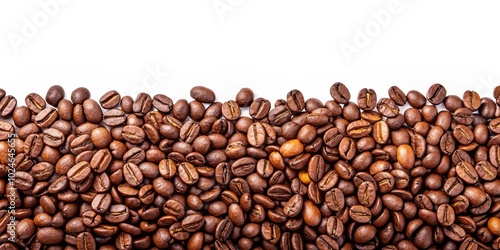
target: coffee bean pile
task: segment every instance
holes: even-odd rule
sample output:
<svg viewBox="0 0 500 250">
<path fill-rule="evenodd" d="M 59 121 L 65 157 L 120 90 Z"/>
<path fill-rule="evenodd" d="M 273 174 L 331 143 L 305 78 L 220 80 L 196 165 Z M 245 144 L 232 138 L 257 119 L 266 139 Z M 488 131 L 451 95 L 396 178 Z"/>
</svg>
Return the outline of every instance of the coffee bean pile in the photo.
<svg viewBox="0 0 500 250">
<path fill-rule="evenodd" d="M 141 93 L 134 99 L 111 90 L 95 101 L 86 87 L 75 88 L 68 100 L 62 87 L 52 85 L 44 98 L 35 92 L 27 95 L 21 107 L 15 97 L 0 92 L 0 249 L 327 249 L 500 249 L 500 180 L 498 173 L 500 158 L 500 87 L 494 89 L 493 98 L 481 97 L 475 91 L 464 91 L 463 96 L 449 95 L 442 84 L 433 84 L 425 95 L 413 90 L 405 93 L 395 85 L 389 89 L 387 98 L 379 98 L 374 90 L 363 88 L 354 103 L 345 84 L 335 82 L 330 89 L 331 99 L 324 103 L 316 98 L 305 99 L 300 90 L 292 90 L 273 104 L 263 97 L 255 98 L 252 89 L 242 88 L 232 100 L 220 103 L 212 90 L 202 86 L 191 88 L 190 95 L 194 100 L 173 100 L 166 95 Z M 15 235 L 10 235 L 10 219 L 15 218 Z"/>
</svg>

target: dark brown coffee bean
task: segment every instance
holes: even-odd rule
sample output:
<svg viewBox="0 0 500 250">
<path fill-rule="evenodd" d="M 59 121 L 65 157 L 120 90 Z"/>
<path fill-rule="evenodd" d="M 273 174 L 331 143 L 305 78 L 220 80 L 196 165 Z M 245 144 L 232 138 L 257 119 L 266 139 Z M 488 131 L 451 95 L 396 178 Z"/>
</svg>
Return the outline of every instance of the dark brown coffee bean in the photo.
<svg viewBox="0 0 500 250">
<path fill-rule="evenodd" d="M 153 97 L 152 104 L 157 110 L 161 112 L 168 113 L 172 110 L 173 106 L 173 102 L 172 99 L 165 95 L 161 94 L 158 94 Z"/>
<path fill-rule="evenodd" d="M 441 204 L 438 208 L 436 213 L 438 222 L 442 225 L 445 226 L 451 226 L 455 221 L 455 212 L 452 206 L 448 204 Z"/>
<path fill-rule="evenodd" d="M 177 171 L 178 176 L 180 177 L 183 182 L 189 185 L 191 185 L 195 183 L 199 180 L 199 174 L 195 167 L 190 163 L 188 162 L 183 162 L 179 164 Z"/>
<path fill-rule="evenodd" d="M 100 225 L 102 221 L 102 217 L 94 211 L 92 210 L 87 210 L 89 211 L 85 211 L 82 216 L 82 221 L 85 226 L 91 227 L 95 227 Z"/>
<path fill-rule="evenodd" d="M 140 117 L 144 116 L 151 110 L 152 106 L 152 99 L 150 95 L 145 93 L 139 93 L 134 102 L 132 107 L 134 114 Z"/>
<path fill-rule="evenodd" d="M 193 121 L 187 121 L 180 129 L 180 139 L 188 143 L 192 143 L 197 136 L 198 136 L 200 129 L 200 128 L 199 124 Z"/>
<path fill-rule="evenodd" d="M 58 147 L 63 144 L 65 139 L 64 134 L 60 131 L 56 129 L 52 128 L 51 128 L 44 130 L 43 134 L 42 139 L 43 137 L 43 142 L 47 145 L 53 147 Z"/>
<path fill-rule="evenodd" d="M 10 95 L 8 95 L 0 99 L 0 117 L 8 117 L 12 114 L 16 107 L 17 103 L 17 102 L 16 98 Z"/>
<path fill-rule="evenodd" d="M 462 243 L 459 248 L 461 250 L 469 249 L 471 250 L 475 249 L 479 249 L 478 243 L 474 238 L 470 237 L 467 237 Z"/>
<path fill-rule="evenodd" d="M 250 106 L 249 111 L 250 116 L 255 119 L 259 120 L 265 118 L 268 114 L 269 111 L 271 107 L 270 101 L 263 98 L 258 98 L 254 100 Z"/>
<path fill-rule="evenodd" d="M 206 87 L 202 86 L 194 86 L 190 91 L 190 96 L 194 99 L 201 102 L 208 103 L 212 103 L 215 101 L 216 97 L 215 93 L 210 89 Z"/>
<path fill-rule="evenodd" d="M 346 137 L 344 137 L 340 142 L 338 148 L 339 155 L 344 159 L 347 160 L 351 160 L 354 156 L 356 152 L 356 147 L 355 142 L 352 138 Z"/>
<path fill-rule="evenodd" d="M 286 105 L 281 105 L 269 111 L 268 118 L 270 122 L 270 124 L 278 126 L 282 125 L 289 121 L 290 121 L 292 114 L 291 112 Z"/>
<path fill-rule="evenodd" d="M 58 114 L 56 110 L 52 108 L 46 108 L 42 110 L 36 115 L 35 120 L 36 125 L 42 128 L 46 128 L 51 126 L 57 118 L 58 116 Z"/>
<path fill-rule="evenodd" d="M 301 195 L 299 194 L 295 194 L 295 195 L 290 198 L 290 199 L 286 204 L 283 210 L 284 213 L 289 217 L 296 217 L 301 212 L 303 205 L 303 200 Z"/>
<path fill-rule="evenodd" d="M 109 166 L 111 164 L 112 158 L 112 154 L 106 149 L 101 149 L 96 152 L 93 156 L 90 162 L 90 166 L 95 172 L 100 173 L 104 172 Z"/>
<path fill-rule="evenodd" d="M 78 87 L 80 88 L 76 88 L 71 94 L 71 101 L 75 104 L 82 104 L 85 100 L 90 98 L 91 95 L 89 90 L 87 88 L 83 87 Z"/>
<path fill-rule="evenodd" d="M 393 100 L 386 98 L 382 98 L 378 101 L 377 106 L 377 110 L 384 116 L 391 118 L 397 116 L 399 113 L 399 108 Z"/>
<path fill-rule="evenodd" d="M 441 103 L 445 100 L 447 92 L 445 88 L 445 87 L 438 83 L 431 85 L 428 90 L 426 95 L 427 99 L 427 100 L 434 105 L 437 105 Z"/>
<path fill-rule="evenodd" d="M 322 191 L 326 191 L 331 189 L 332 188 L 337 184 L 339 175 L 337 174 L 336 170 L 330 170 L 319 180 L 318 185 L 318 189 Z M 318 164 L 317 166 L 313 166 L 310 171 L 312 171 L 315 173 L 312 175 L 316 175 L 319 173 L 316 169 L 320 167 Z M 311 160 L 316 157 L 316 156 L 312 158 L 311 159 Z M 348 171 L 350 170 L 345 169 Z M 310 174 L 309 177 L 311 178 Z"/>
<path fill-rule="evenodd" d="M 363 244 L 368 242 L 374 238 L 377 232 L 376 228 L 372 225 L 368 224 L 363 224 L 355 229 L 353 236 L 354 242 L 359 244 Z"/>
<path fill-rule="evenodd" d="M 248 129 L 247 134 L 247 139 L 249 144 L 255 147 L 258 147 L 263 146 L 266 140 L 266 134 L 264 126 L 259 122 L 256 122 L 251 125 Z"/>
<path fill-rule="evenodd" d="M 326 145 L 330 147 L 334 147 L 338 145 L 343 137 L 342 133 L 339 129 L 334 127 L 335 128 L 330 128 L 330 129 L 326 131 L 323 137 L 323 141 Z"/>
<path fill-rule="evenodd" d="M 112 199 L 111 195 L 107 193 L 102 193 L 104 194 L 97 194 L 92 201 L 92 209 L 96 212 L 100 214 L 107 212 L 111 205 Z"/>
<path fill-rule="evenodd" d="M 42 243 L 40 244 L 54 245 L 58 244 L 62 242 L 64 238 L 64 232 L 61 230 L 57 229 L 53 227 L 43 227 L 45 228 L 40 228 L 37 232 L 36 238 L 38 242 Z"/>
<path fill-rule="evenodd" d="M 255 159 L 249 157 L 245 157 L 235 161 L 231 166 L 231 173 L 234 175 L 238 177 L 243 177 L 248 175 L 255 171 L 256 165 L 256 163 Z"/>
<path fill-rule="evenodd" d="M 236 96 L 235 100 L 238 104 L 239 106 L 244 107 L 250 106 L 250 105 L 254 99 L 254 92 L 249 88 L 243 88 L 239 90 Z"/>
<path fill-rule="evenodd" d="M 105 109 L 110 109 L 116 107 L 120 102 L 121 98 L 120 94 L 116 91 L 115 90 L 111 90 L 111 91 L 106 92 L 99 100 L 100 105 Z"/>
<path fill-rule="evenodd" d="M 332 96 L 333 100 L 339 103 L 344 104 L 348 103 L 350 99 L 350 93 L 346 86 L 343 83 L 337 82 L 333 84 L 330 89 L 330 95 Z"/>
<path fill-rule="evenodd" d="M 454 177 L 449 177 L 444 184 L 444 191 L 450 196 L 456 196 L 463 192 L 464 186 L 460 178 Z"/>
<path fill-rule="evenodd" d="M 103 115 L 101 108 L 97 102 L 91 99 L 88 99 L 83 102 L 82 107 L 83 105 L 84 114 L 87 121 L 93 123 L 97 124 L 102 121 Z"/>
<path fill-rule="evenodd" d="M 474 141 L 474 135 L 472 131 L 467 127 L 463 125 L 457 125 L 453 130 L 453 135 L 458 142 L 463 145 L 467 145 Z"/>
<path fill-rule="evenodd" d="M 369 181 L 365 181 L 359 185 L 358 190 L 357 196 L 360 203 L 361 204 L 368 207 L 371 207 L 375 201 L 376 197 L 376 187 L 374 183 Z"/>
<path fill-rule="evenodd" d="M 234 225 L 233 224 L 228 218 L 221 220 L 217 225 L 215 232 L 215 238 L 220 241 L 224 241 L 228 239 L 233 230 Z"/>
<path fill-rule="evenodd" d="M 291 196 L 291 190 L 288 186 L 280 184 L 278 184 L 270 187 L 267 192 L 267 195 L 272 199 L 280 201 L 287 201 Z"/>
<path fill-rule="evenodd" d="M 367 111 L 372 110 L 376 107 L 377 101 L 377 97 L 376 92 L 372 89 L 371 89 L 364 88 L 359 91 L 357 102 L 359 107 L 360 108 Z"/>
<path fill-rule="evenodd" d="M 404 93 L 400 88 L 396 86 L 393 86 L 388 89 L 389 98 L 393 100 L 397 105 L 402 106 L 406 103 L 407 99 L 405 94 Z"/>
<path fill-rule="evenodd" d="M 469 163 L 464 161 L 460 161 L 456 166 L 456 172 L 457 176 L 465 182 L 469 184 L 476 184 L 479 179 L 479 177 L 476 171 L 473 166 Z"/>
<path fill-rule="evenodd" d="M 456 224 L 452 224 L 451 226 L 442 228 L 444 229 L 444 231 L 445 235 L 449 237 L 451 240 L 459 242 L 463 241 L 465 239 L 466 233 L 463 228 Z"/>
<path fill-rule="evenodd" d="M 123 124 L 126 120 L 126 116 L 124 112 L 122 110 L 118 109 L 110 109 L 103 114 L 103 123 L 111 127 L 117 126 Z"/>
<path fill-rule="evenodd" d="M 294 113 L 296 113 L 302 111 L 305 107 L 305 102 L 304 98 L 302 94 L 303 93 L 298 90 L 295 89 L 287 93 L 287 105 L 290 110 Z"/>
<path fill-rule="evenodd" d="M 366 207 L 361 205 L 355 205 L 351 207 L 349 211 L 349 217 L 353 220 L 359 223 L 366 223 L 370 221 L 372 217 L 372 214 L 369 208 Z"/>
<path fill-rule="evenodd" d="M 26 105 L 33 113 L 37 114 L 44 109 L 45 109 L 46 105 L 46 101 L 38 94 L 34 93 L 31 93 L 26 96 L 25 101 Z"/>
<path fill-rule="evenodd" d="M 352 138 L 360 138 L 365 137 L 371 133 L 372 132 L 372 128 L 371 124 L 367 121 L 363 120 L 357 120 L 352 122 L 347 126 L 346 131 L 348 135 Z"/>
<path fill-rule="evenodd" d="M 281 236 L 281 231 L 278 225 L 273 223 L 268 222 L 264 222 L 261 227 L 261 234 L 263 239 L 272 244 L 276 244 L 279 240 Z"/>
<path fill-rule="evenodd" d="M 20 128 L 27 124 L 29 124 L 31 121 L 31 111 L 25 106 L 16 107 L 12 114 L 12 118 L 15 125 Z"/>
<path fill-rule="evenodd" d="M 122 130 L 121 135 L 123 139 L 130 143 L 135 144 L 139 144 L 143 142 L 145 138 L 145 134 L 144 130 L 137 126 L 133 125 L 125 125 Z"/>
<path fill-rule="evenodd" d="M 59 101 L 63 99 L 65 95 L 65 92 L 63 88 L 59 85 L 52 85 L 48 90 L 45 98 L 46 102 L 55 107 L 58 105 Z"/>
<path fill-rule="evenodd" d="M 91 233 L 87 232 L 83 232 L 79 234 L 76 239 L 76 245 L 78 249 L 93 250 L 97 249 L 96 243 L 95 242 L 94 237 Z"/>
<path fill-rule="evenodd" d="M 70 168 L 67 174 L 69 180 L 73 182 L 78 182 L 82 181 L 87 178 L 91 173 L 90 163 L 83 161 L 79 163 Z"/>
<path fill-rule="evenodd" d="M 123 166 L 123 175 L 126 182 L 130 185 L 136 187 L 134 186 L 139 186 L 142 182 L 144 178 L 142 173 L 137 165 L 133 163 L 129 162 L 124 165 Z"/>
<path fill-rule="evenodd" d="M 473 111 L 474 111 L 478 110 L 481 104 L 481 102 L 479 94 L 477 92 L 468 90 L 463 93 L 463 98 L 462 96 L 463 102 L 465 107 Z"/>
</svg>

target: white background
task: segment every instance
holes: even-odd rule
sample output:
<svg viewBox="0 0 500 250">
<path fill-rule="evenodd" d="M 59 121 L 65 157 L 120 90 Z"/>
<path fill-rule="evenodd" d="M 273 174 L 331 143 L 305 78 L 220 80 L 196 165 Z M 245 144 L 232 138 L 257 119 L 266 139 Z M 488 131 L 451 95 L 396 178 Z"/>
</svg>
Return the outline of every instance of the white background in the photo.
<svg viewBox="0 0 500 250">
<path fill-rule="evenodd" d="M 189 89 L 196 85 L 206 85 L 216 91 L 219 100 L 233 99 L 240 87 L 252 87 L 257 95 L 271 99 L 284 98 L 289 90 L 296 88 L 301 90 L 306 98 L 317 97 L 324 101 L 330 99 L 329 87 L 338 80 L 350 87 L 353 101 L 361 87 L 374 88 L 382 96 L 386 96 L 389 85 L 398 85 L 405 91 L 416 89 L 425 92 L 432 83 L 439 82 L 446 86 L 449 94 L 461 95 L 467 89 L 477 90 L 481 95 L 491 96 L 491 90 L 500 83 L 500 18 L 498 1 L 421 1 L 399 0 L 369 1 L 297 1 L 284 0 L 264 1 L 236 0 L 176 1 L 111 1 L 39 0 L 35 1 L 0 1 L 0 87 L 16 97 L 20 105 L 24 105 L 24 97 L 31 92 L 38 92 L 44 96 L 50 85 L 59 84 L 65 87 L 67 96 L 78 86 L 87 86 L 96 100 L 107 90 L 116 89 L 124 95 L 134 95 L 139 91 L 146 91 L 152 94 L 163 93 L 174 99 L 185 98 L 190 100 Z M 349 48 L 350 55 L 342 49 Z"/>
</svg>

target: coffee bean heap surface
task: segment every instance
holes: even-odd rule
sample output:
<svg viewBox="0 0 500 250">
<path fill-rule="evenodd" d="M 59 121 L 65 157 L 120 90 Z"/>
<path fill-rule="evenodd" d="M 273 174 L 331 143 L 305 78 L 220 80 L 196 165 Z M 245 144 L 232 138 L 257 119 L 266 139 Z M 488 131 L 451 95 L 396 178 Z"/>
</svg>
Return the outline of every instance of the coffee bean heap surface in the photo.
<svg viewBox="0 0 500 250">
<path fill-rule="evenodd" d="M 52 86 L 44 97 L 36 93 L 27 94 L 23 104 L 0 88 L 0 249 L 358 249 L 500 249 L 500 109 L 500 86 L 495 88 L 492 97 L 482 97 L 474 91 L 465 91 L 462 96 L 450 95 L 442 84 L 432 84 L 425 95 L 413 89 L 406 93 L 397 86 L 390 87 L 386 98 L 371 89 L 361 89 L 354 102 L 346 85 L 336 82 L 329 89 L 332 99 L 324 103 L 316 98 L 305 98 L 300 90 L 292 90 L 274 104 L 262 97 L 256 97 L 250 88 L 242 88 L 231 101 L 219 102 L 211 88 L 194 86 L 189 93 L 193 100 L 173 100 L 166 95 L 141 93 L 135 99 L 112 90 L 95 101 L 86 87 L 76 88 L 69 97 L 61 86 Z"/>
</svg>

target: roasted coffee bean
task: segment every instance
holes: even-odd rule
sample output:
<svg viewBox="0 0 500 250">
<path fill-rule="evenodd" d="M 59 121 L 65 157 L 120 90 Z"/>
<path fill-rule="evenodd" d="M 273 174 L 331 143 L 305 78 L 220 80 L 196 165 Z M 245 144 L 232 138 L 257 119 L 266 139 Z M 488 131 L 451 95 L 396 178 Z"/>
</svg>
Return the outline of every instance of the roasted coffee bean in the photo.
<svg viewBox="0 0 500 250">
<path fill-rule="evenodd" d="M 479 177 L 478 174 L 474 168 L 471 164 L 465 161 L 460 161 L 456 166 L 456 173 L 459 178 L 463 181 L 469 184 L 474 184 L 478 181 Z"/>
<path fill-rule="evenodd" d="M 303 205 L 303 200 L 301 195 L 299 194 L 295 194 L 295 195 L 290 198 L 290 199 L 286 204 L 283 210 L 284 213 L 289 217 L 295 217 L 299 214 L 302 209 Z"/>
<path fill-rule="evenodd" d="M 43 134 L 42 139 L 43 137 L 43 142 L 47 145 L 53 147 L 57 147 L 61 146 L 64 142 L 65 138 L 64 134 L 60 131 L 56 129 L 52 128 L 51 128 L 44 130 Z"/>
<path fill-rule="evenodd" d="M 80 182 L 87 178 L 91 173 L 92 169 L 91 171 L 90 165 L 87 161 L 82 161 L 70 168 L 67 174 L 69 180 L 73 182 Z"/>
<path fill-rule="evenodd" d="M 305 102 L 304 98 L 302 94 L 303 93 L 298 90 L 295 89 L 287 93 L 287 105 L 290 110 L 295 113 L 302 111 L 305 107 Z"/>
<path fill-rule="evenodd" d="M 246 176 L 250 174 L 255 171 L 256 166 L 256 162 L 255 159 L 249 157 L 245 157 L 237 160 L 231 165 L 231 172 L 234 176 L 241 177 Z"/>
<path fill-rule="evenodd" d="M 438 208 L 436 213 L 438 222 L 442 225 L 445 226 L 451 226 L 455 221 L 455 212 L 452 206 L 448 204 L 441 204 Z"/>
<path fill-rule="evenodd" d="M 173 106 L 173 101 L 167 96 L 162 94 L 158 94 L 153 97 L 152 104 L 157 110 L 161 112 L 168 113 L 172 110 Z"/>
<path fill-rule="evenodd" d="M 137 165 L 133 163 L 130 162 L 123 165 L 123 176 L 126 182 L 130 185 L 136 187 L 134 186 L 139 186 L 142 182 L 144 178 L 142 173 Z"/>
<path fill-rule="evenodd" d="M 477 92 L 468 90 L 463 93 L 463 102 L 465 107 L 469 109 L 474 111 L 479 109 L 481 102 L 479 94 Z"/>
<path fill-rule="evenodd" d="M 103 115 L 103 123 L 108 126 L 112 127 L 117 126 L 123 124 L 126 120 L 126 115 L 122 110 L 118 109 L 109 109 L 111 110 L 107 110 Z"/>
<path fill-rule="evenodd" d="M 359 223 L 366 223 L 370 221 L 372 217 L 372 214 L 369 208 L 366 207 L 361 205 L 355 205 L 351 207 L 349 211 L 349 217 L 353 220 Z"/>
<path fill-rule="evenodd" d="M 99 102 L 103 108 L 108 109 L 110 109 L 116 107 L 120 102 L 121 96 L 116 90 L 112 90 L 107 92 L 99 99 Z"/>
<path fill-rule="evenodd" d="M 377 106 L 377 110 L 384 116 L 391 118 L 397 116 L 399 113 L 399 108 L 393 100 L 386 98 L 382 98 L 378 101 Z"/>
<path fill-rule="evenodd" d="M 52 108 L 45 108 L 45 109 L 38 111 L 40 112 L 36 115 L 35 120 L 36 125 L 42 128 L 46 128 L 51 126 L 57 118 L 58 116 L 58 114 L 56 110 Z"/>
<path fill-rule="evenodd" d="M 249 88 L 241 88 L 236 95 L 235 101 L 237 102 L 239 106 L 244 107 L 246 107 L 250 105 L 254 99 L 254 91 Z"/>
<path fill-rule="evenodd" d="M 374 183 L 369 181 L 364 181 L 359 185 L 357 195 L 358 201 L 363 205 L 369 207 L 371 207 L 375 201 L 376 197 L 376 187 Z"/>
<path fill-rule="evenodd" d="M 368 135 L 372 132 L 372 128 L 371 124 L 367 121 L 363 120 L 356 120 L 349 124 L 346 129 L 347 134 L 352 138 L 360 138 L 365 137 Z"/>
<path fill-rule="evenodd" d="M 350 93 L 346 86 L 343 83 L 337 82 L 333 84 L 330 89 L 330 94 L 335 101 L 342 104 L 347 104 L 350 99 Z"/>
<path fill-rule="evenodd" d="M 89 90 L 87 88 L 83 87 L 78 87 L 80 88 L 76 88 L 71 94 L 71 101 L 75 104 L 82 104 L 85 100 L 90 98 L 91 95 Z"/>
<path fill-rule="evenodd" d="M 377 97 L 376 92 L 372 89 L 371 89 L 364 88 L 359 91 L 357 102 L 359 107 L 360 108 L 364 110 L 372 110 L 376 107 L 377 101 Z"/>
<path fill-rule="evenodd" d="M 8 95 L 0 99 L 0 117 L 8 117 L 12 114 L 16 107 L 17 103 L 17 99 L 14 97 L 10 95 Z"/>
<path fill-rule="evenodd" d="M 97 124 L 102 121 L 103 115 L 101 108 L 97 102 L 91 99 L 87 99 L 82 104 L 85 117 L 87 121 L 92 123 Z"/>
<path fill-rule="evenodd" d="M 210 89 L 206 87 L 202 86 L 195 86 L 197 87 L 193 87 L 190 91 L 190 96 L 194 99 L 201 102 L 208 103 L 212 103 L 215 101 L 216 97 L 215 93 Z"/>
<path fill-rule="evenodd" d="M 134 114 L 140 117 L 144 116 L 151 110 L 152 106 L 152 99 L 150 95 L 146 93 L 139 93 L 134 102 L 132 107 Z"/>
<path fill-rule="evenodd" d="M 425 96 L 421 93 L 415 90 L 410 90 L 407 94 L 407 100 L 410 105 L 411 106 L 415 108 L 420 109 L 425 105 L 426 101 L 426 100 Z"/>
<path fill-rule="evenodd" d="M 475 168 L 475 169 L 477 173 L 480 178 L 487 181 L 491 181 L 495 179 L 497 175 L 497 169 L 489 162 L 484 160 L 476 163 Z"/>
<path fill-rule="evenodd" d="M 222 115 L 228 120 L 233 121 L 237 119 L 241 116 L 241 110 L 239 106 L 235 101 L 231 100 L 230 101 L 223 103 L 221 107 Z"/>
<path fill-rule="evenodd" d="M 444 184 L 444 191 L 450 196 L 456 196 L 460 194 L 463 191 L 464 187 L 464 186 L 460 178 L 454 177 L 449 177 Z"/>
<path fill-rule="evenodd" d="M 406 103 L 407 99 L 405 94 L 404 93 L 400 88 L 396 86 L 393 86 L 389 88 L 388 92 L 389 98 L 393 100 L 397 105 L 402 106 Z"/>
<path fill-rule="evenodd" d="M 125 125 L 122 130 L 121 135 L 123 139 L 130 143 L 135 144 L 139 144 L 143 142 L 145 138 L 145 134 L 144 130 L 137 126 L 133 125 Z"/>
<path fill-rule="evenodd" d="M 434 105 L 437 105 L 441 103 L 445 100 L 447 92 L 445 88 L 445 87 L 438 83 L 431 85 L 428 90 L 426 96 L 428 101 Z"/>
<path fill-rule="evenodd" d="M 26 105 L 33 113 L 37 114 L 43 110 L 46 106 L 46 102 L 39 94 L 33 93 L 31 93 L 26 96 L 25 101 Z"/>
<path fill-rule="evenodd" d="M 269 100 L 262 98 L 258 98 L 254 100 L 250 106 L 249 111 L 250 116 L 255 119 L 259 120 L 265 118 L 268 114 L 269 111 L 271 107 Z"/>
<path fill-rule="evenodd" d="M 190 163 L 188 162 L 183 162 L 179 164 L 177 171 L 178 176 L 180 177 L 183 182 L 189 185 L 191 185 L 195 183 L 199 180 L 199 174 L 195 167 Z"/>
</svg>

